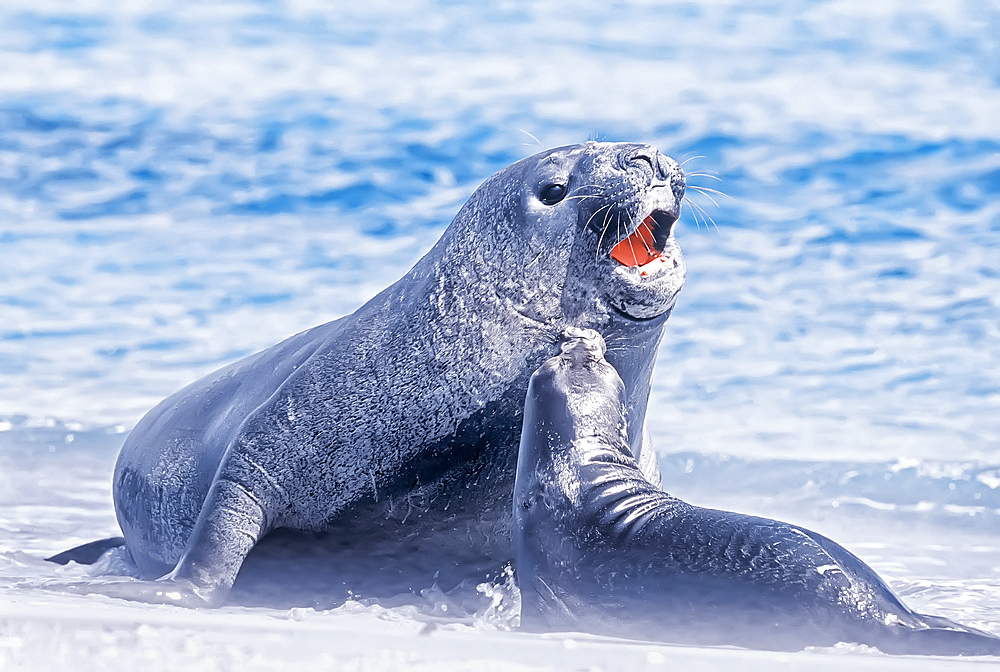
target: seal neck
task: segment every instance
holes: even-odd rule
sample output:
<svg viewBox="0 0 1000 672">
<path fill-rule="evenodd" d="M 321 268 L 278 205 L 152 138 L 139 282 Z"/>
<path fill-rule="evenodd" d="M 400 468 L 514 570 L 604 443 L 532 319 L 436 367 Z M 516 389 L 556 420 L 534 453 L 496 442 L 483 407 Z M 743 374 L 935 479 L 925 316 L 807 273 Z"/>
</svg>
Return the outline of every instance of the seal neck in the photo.
<svg viewBox="0 0 1000 672">
<path fill-rule="evenodd" d="M 626 323 L 623 319 L 617 319 L 604 335 L 608 347 L 605 357 L 619 373 L 625 386 L 627 431 L 629 447 L 636 460 L 640 459 L 642 449 L 646 415 L 653 371 L 658 351 L 664 332 L 666 322 L 673 308 L 653 319 Z"/>
</svg>

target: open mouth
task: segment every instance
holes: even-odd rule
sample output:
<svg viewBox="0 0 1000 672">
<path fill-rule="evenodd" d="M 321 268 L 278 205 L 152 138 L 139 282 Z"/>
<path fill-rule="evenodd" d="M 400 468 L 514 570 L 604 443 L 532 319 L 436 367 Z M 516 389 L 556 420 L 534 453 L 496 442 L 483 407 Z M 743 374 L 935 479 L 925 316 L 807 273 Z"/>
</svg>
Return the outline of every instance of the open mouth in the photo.
<svg viewBox="0 0 1000 672">
<path fill-rule="evenodd" d="M 663 211 L 655 211 L 642 221 L 633 233 L 615 245 L 609 254 L 613 259 L 626 267 L 638 267 L 641 275 L 646 278 L 665 268 L 673 268 L 678 264 L 664 253 L 671 229 L 676 218 Z"/>
</svg>

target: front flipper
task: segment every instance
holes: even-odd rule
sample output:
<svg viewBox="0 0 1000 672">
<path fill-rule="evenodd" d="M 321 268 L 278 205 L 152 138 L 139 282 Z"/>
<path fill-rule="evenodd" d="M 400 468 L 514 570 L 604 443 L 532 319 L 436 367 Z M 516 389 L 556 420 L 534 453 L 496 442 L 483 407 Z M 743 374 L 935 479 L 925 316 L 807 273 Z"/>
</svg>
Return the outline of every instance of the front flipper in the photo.
<svg viewBox="0 0 1000 672">
<path fill-rule="evenodd" d="M 52 585 L 53 589 L 76 593 L 95 594 L 153 604 L 169 604 L 188 607 L 218 607 L 224 602 L 246 557 L 259 540 L 271 529 L 268 511 L 251 489 L 222 472 L 212 485 L 184 554 L 173 571 L 158 580 L 152 581 L 114 579 L 91 583 Z"/>
<path fill-rule="evenodd" d="M 202 606 L 217 607 L 225 600 L 247 555 L 260 539 L 271 529 L 267 510 L 250 488 L 220 475 L 211 488 L 185 553 L 175 569 L 161 581 L 175 584 L 181 592 L 193 600 L 202 599 Z"/>
<path fill-rule="evenodd" d="M 219 606 L 208 601 L 199 587 L 188 581 L 165 578 L 154 581 L 148 581 L 124 577 L 114 577 L 109 579 L 101 579 L 90 582 L 56 583 L 47 585 L 45 589 L 66 593 L 81 595 L 98 595 L 148 604 L 164 604 L 187 607 L 212 607 Z"/>
<path fill-rule="evenodd" d="M 649 432 L 648 427 L 643 427 L 643 440 L 642 449 L 638 461 L 639 468 L 643 476 L 657 489 L 662 489 L 662 476 L 656 453 L 652 445 L 652 441 Z"/>
</svg>

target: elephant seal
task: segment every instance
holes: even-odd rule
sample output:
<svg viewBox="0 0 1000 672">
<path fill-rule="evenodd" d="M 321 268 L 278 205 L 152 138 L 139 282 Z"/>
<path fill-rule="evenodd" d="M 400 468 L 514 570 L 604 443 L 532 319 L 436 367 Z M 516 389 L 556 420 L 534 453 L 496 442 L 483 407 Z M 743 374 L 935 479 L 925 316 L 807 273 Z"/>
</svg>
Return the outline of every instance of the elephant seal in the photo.
<svg viewBox="0 0 1000 672">
<path fill-rule="evenodd" d="M 643 475 L 629 448 L 627 386 L 605 357 L 605 342 L 596 331 L 569 329 L 559 355 L 547 360 L 530 379 L 525 405 L 513 501 L 515 573 L 521 594 L 521 627 L 530 630 L 574 630 L 691 644 L 726 644 L 780 650 L 854 642 L 874 646 L 885 652 L 951 655 L 1000 655 L 1000 638 L 937 617 L 918 614 L 906 607 L 871 569 L 842 547 L 815 532 L 777 521 L 689 505 L 653 486 Z"/>
<path fill-rule="evenodd" d="M 117 595 L 138 600 L 189 605 L 218 605 L 224 601 L 248 553 L 269 532 L 280 529 L 332 535 L 352 546 L 378 542 L 409 562 L 425 553 L 456 559 L 471 573 L 511 560 L 510 511 L 524 394 L 530 374 L 555 351 L 567 325 L 599 328 L 611 343 L 607 354 L 624 378 L 630 427 L 629 448 L 655 483 L 659 472 L 643 428 L 651 375 L 662 331 L 684 281 L 685 266 L 672 232 L 686 188 L 680 165 L 647 145 L 590 142 L 547 151 L 517 162 L 486 180 L 470 197 L 437 243 L 406 275 L 350 315 L 299 334 L 192 383 L 152 409 L 129 434 L 114 468 L 114 506 L 128 553 L 142 578 L 161 581 L 125 585 Z M 55 557 L 73 560 L 73 551 Z"/>
</svg>

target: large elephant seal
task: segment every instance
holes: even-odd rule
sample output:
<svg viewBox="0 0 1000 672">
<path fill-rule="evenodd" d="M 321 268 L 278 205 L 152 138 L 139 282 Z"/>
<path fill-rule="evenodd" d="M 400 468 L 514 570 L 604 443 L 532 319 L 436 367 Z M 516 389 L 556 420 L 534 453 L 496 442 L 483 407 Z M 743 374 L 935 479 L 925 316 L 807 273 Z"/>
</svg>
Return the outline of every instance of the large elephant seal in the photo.
<svg viewBox="0 0 1000 672">
<path fill-rule="evenodd" d="M 163 580 L 124 587 L 121 595 L 139 600 L 216 605 L 225 599 L 248 553 L 270 531 L 280 529 L 334 534 L 354 545 L 377 537 L 381 543 L 407 545 L 395 556 L 412 560 L 422 548 L 476 567 L 511 559 L 510 509 L 525 387 L 532 372 L 556 351 L 561 332 L 569 325 L 597 328 L 609 339 L 608 356 L 624 377 L 630 428 L 629 447 L 658 483 L 658 469 L 643 428 L 652 370 L 662 330 L 685 278 L 684 262 L 672 234 L 686 186 L 680 166 L 649 145 L 589 143 L 543 152 L 510 166 L 488 179 L 464 205 L 438 242 L 405 276 L 350 315 L 299 334 L 195 382 L 160 403 L 140 421 L 125 442 L 114 472 L 114 503 L 127 550 L 143 578 Z"/>
<path fill-rule="evenodd" d="M 628 446 L 628 388 L 605 357 L 605 343 L 595 331 L 570 329 L 559 354 L 546 362 L 531 378 L 526 398 L 513 503 L 516 578 L 521 592 L 521 626 L 530 630 L 575 630 L 684 643 L 741 645 L 752 648 L 789 649 L 854 642 L 875 646 L 886 652 L 955 655 L 1000 655 L 1000 639 L 938 617 L 917 614 L 906 607 L 871 569 L 836 543 L 810 530 L 772 520 L 691 506 L 651 485 L 643 476 Z"/>
</svg>

